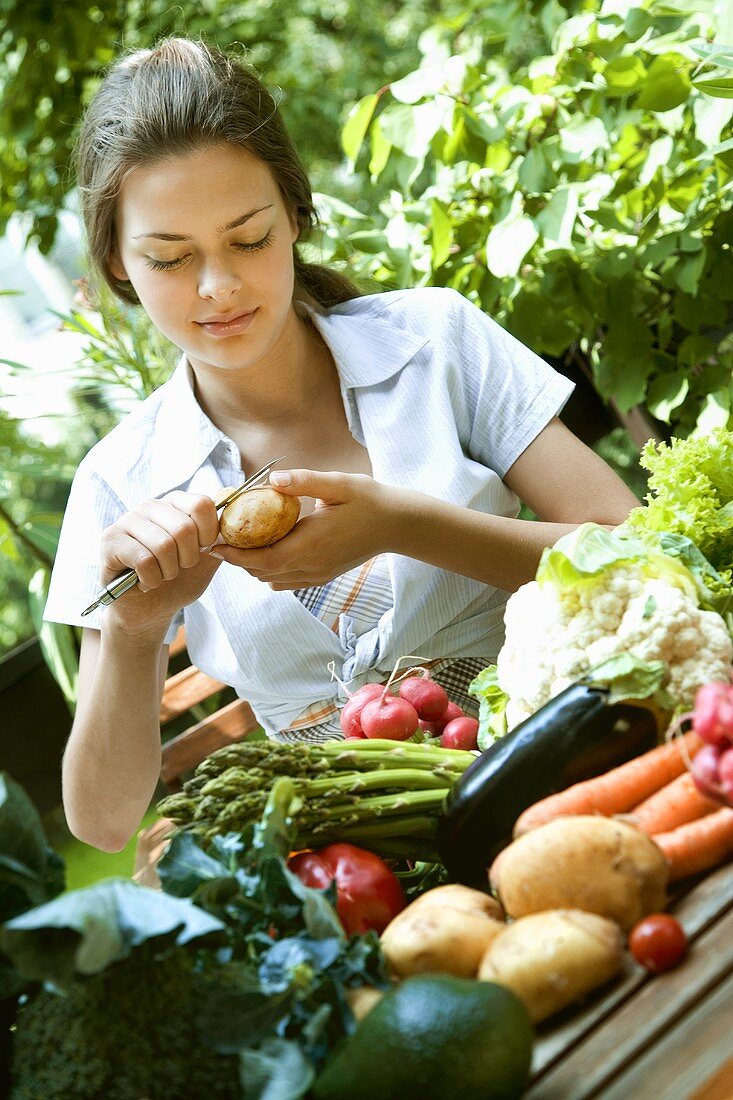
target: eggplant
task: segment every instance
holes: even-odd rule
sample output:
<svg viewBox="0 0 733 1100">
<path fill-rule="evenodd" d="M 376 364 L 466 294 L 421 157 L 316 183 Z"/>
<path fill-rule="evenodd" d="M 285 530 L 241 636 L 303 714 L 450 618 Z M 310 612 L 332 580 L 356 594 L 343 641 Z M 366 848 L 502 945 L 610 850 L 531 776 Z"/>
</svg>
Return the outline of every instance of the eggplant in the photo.
<svg viewBox="0 0 733 1100">
<path fill-rule="evenodd" d="M 479 889 L 488 890 L 487 870 L 497 853 L 511 841 L 514 822 L 526 808 L 550 794 L 600 774 L 653 748 L 658 742 L 659 733 L 654 713 L 640 704 L 609 702 L 609 692 L 601 687 L 576 682 L 482 753 L 450 790 L 438 821 L 437 848 L 452 880 Z"/>
</svg>

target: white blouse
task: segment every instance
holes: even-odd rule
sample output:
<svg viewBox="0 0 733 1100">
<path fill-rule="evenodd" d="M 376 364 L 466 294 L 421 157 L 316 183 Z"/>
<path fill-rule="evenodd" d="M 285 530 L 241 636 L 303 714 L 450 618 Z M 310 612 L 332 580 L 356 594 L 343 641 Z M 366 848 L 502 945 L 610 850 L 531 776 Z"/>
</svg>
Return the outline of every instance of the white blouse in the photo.
<svg viewBox="0 0 733 1100">
<path fill-rule="evenodd" d="M 421 288 L 359 297 L 322 312 L 308 311 L 336 362 L 347 421 L 353 437 L 367 449 L 375 479 L 491 514 L 516 517 L 520 502 L 501 480 L 513 463 L 565 403 L 574 386 L 460 294 L 446 288 Z M 477 656 L 494 660 L 503 639 L 503 611 L 508 594 L 485 584 L 400 555 L 385 555 L 393 597 L 372 628 L 357 633 L 347 609 L 331 626 L 315 615 L 292 591 L 275 592 L 236 567 L 223 564 L 202 596 L 173 620 L 167 639 L 185 622 L 188 651 L 193 663 L 246 698 L 269 736 L 287 728 L 312 705 L 330 700 L 341 706 L 346 697 L 328 669 L 333 662 L 338 678 L 352 691 L 369 680 L 386 680 L 399 656 L 412 653 L 428 660 Z M 101 531 L 142 500 L 178 489 L 211 495 L 243 478 L 238 449 L 207 417 L 195 399 L 190 369 L 184 357 L 171 378 L 89 451 L 77 470 L 66 511 L 45 614 L 47 620 L 101 628 L 103 607 L 82 620 L 80 611 L 93 601 L 99 587 L 98 558 Z"/>
</svg>

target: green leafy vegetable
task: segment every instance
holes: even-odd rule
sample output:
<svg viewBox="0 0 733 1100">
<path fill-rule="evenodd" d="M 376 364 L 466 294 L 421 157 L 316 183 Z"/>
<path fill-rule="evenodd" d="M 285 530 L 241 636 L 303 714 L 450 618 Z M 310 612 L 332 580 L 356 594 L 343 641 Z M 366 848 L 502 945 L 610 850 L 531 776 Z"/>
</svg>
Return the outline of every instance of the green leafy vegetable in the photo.
<svg viewBox="0 0 733 1100">
<path fill-rule="evenodd" d="M 673 438 L 670 444 L 649 441 L 642 451 L 640 463 L 649 473 L 647 504 L 632 511 L 627 522 L 630 527 L 639 531 L 663 532 L 688 538 L 708 561 L 727 587 L 729 594 L 733 589 L 733 433 L 719 427 L 704 435 L 694 435 L 684 439 Z"/>
<path fill-rule="evenodd" d="M 508 696 L 498 683 L 497 667 L 494 663 L 485 669 L 470 683 L 468 693 L 479 699 L 479 721 L 478 746 L 482 751 L 489 747 L 493 742 L 505 734 L 507 730 L 506 711 Z"/>
<path fill-rule="evenodd" d="M 303 1060 L 318 1070 L 337 1041 L 354 1030 L 355 1022 L 346 999 L 346 990 L 367 984 L 386 989 L 387 984 L 377 933 L 347 938 L 335 912 L 335 887 L 323 891 L 307 887 L 287 868 L 287 858 L 294 845 L 296 826 L 290 811 L 299 805 L 294 782 L 279 776 L 273 784 L 262 819 L 247 823 L 239 834 L 215 835 L 203 853 L 200 839 L 186 830 L 175 833 L 158 869 L 164 891 L 178 896 L 185 891 L 194 903 L 225 923 L 228 933 L 229 981 L 210 991 L 203 1025 L 208 1042 L 223 1053 L 241 1052 L 243 1080 L 261 1090 L 269 1080 L 272 1091 L 253 1092 L 256 1096 L 290 1097 L 294 1079 L 287 1067 L 298 1066 Z M 297 1045 L 280 1066 L 268 1041 L 276 1036 Z M 310 1077 L 302 1077 L 306 1091 Z"/>
<path fill-rule="evenodd" d="M 190 904 L 123 879 L 109 879 L 90 887 L 66 893 L 5 923 L 0 931 L 0 945 L 23 977 L 30 980 L 62 983 L 79 976 L 99 973 L 112 963 L 128 957 L 134 948 L 152 938 L 180 945 L 221 937 L 223 926 L 220 921 Z"/>
</svg>

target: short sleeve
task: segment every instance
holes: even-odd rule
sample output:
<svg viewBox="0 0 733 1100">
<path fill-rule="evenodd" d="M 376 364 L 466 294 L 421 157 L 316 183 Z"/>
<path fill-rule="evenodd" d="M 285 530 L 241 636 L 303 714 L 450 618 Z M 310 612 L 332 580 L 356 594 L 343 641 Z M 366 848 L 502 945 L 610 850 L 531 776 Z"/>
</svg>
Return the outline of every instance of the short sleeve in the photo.
<svg viewBox="0 0 733 1100">
<path fill-rule="evenodd" d="M 460 345 L 464 385 L 470 423 L 469 449 L 472 456 L 494 470 L 502 478 L 525 449 L 563 408 L 574 388 L 574 383 L 555 370 L 547 363 L 465 298 L 456 294 L 460 301 L 455 319 L 456 335 Z"/>
<path fill-rule="evenodd" d="M 44 620 L 100 629 L 106 609 L 102 606 L 83 618 L 81 612 L 95 600 L 101 586 L 99 574 L 99 552 L 102 532 L 128 510 L 126 506 L 97 472 L 87 456 L 80 465 L 74 477 L 61 529 L 59 543 L 51 578 L 49 593 L 44 612 Z M 172 622 L 166 634 L 165 643 L 171 643 L 183 618 L 180 612 Z"/>
</svg>

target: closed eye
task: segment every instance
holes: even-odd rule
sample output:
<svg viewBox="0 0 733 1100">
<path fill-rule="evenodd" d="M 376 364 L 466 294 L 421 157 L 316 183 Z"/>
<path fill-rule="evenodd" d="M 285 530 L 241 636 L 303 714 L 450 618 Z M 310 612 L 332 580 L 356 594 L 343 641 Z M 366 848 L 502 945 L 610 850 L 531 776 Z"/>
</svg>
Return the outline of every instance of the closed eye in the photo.
<svg viewBox="0 0 733 1100">
<path fill-rule="evenodd" d="M 151 257 L 146 257 L 146 263 L 149 268 L 157 271 L 172 270 L 178 268 L 189 258 L 190 253 L 183 256 L 169 261 L 158 260 Z M 250 252 L 262 249 L 268 246 L 271 242 L 273 238 L 273 233 L 269 231 L 266 235 L 258 241 L 249 243 L 241 242 L 233 242 L 233 247 L 238 250 Z"/>
<path fill-rule="evenodd" d="M 264 248 L 270 244 L 273 238 L 272 232 L 268 231 L 266 235 L 258 241 L 250 243 L 235 242 L 234 247 L 243 251 L 254 251 Z"/>
</svg>

